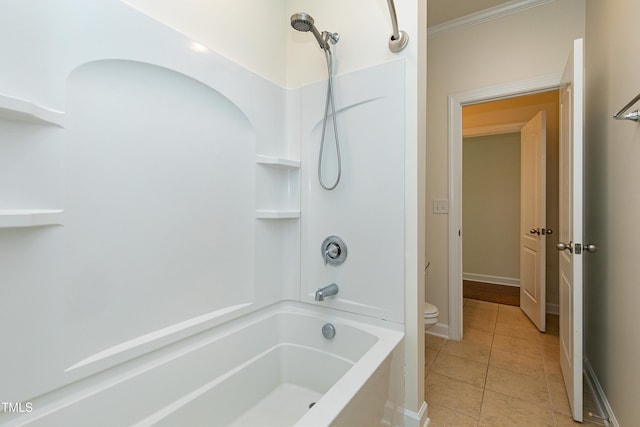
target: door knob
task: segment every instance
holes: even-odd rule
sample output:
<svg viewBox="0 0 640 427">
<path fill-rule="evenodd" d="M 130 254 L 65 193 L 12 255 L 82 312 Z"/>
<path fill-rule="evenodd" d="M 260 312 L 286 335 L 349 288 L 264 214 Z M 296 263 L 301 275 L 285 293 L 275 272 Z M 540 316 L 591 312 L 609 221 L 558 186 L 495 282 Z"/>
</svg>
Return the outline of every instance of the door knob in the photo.
<svg viewBox="0 0 640 427">
<path fill-rule="evenodd" d="M 561 251 L 569 249 L 568 250 L 573 253 L 573 249 L 572 242 L 567 243 L 569 244 L 562 243 L 564 242 L 559 242 L 556 246 L 557 250 Z"/>
<path fill-rule="evenodd" d="M 532 228 L 529 232 L 531 233 L 529 234 L 536 234 L 540 235 L 541 233 L 539 229 Z"/>
<path fill-rule="evenodd" d="M 597 252 L 598 249 L 596 245 L 592 244 L 588 244 L 584 246 L 584 250 L 588 252 L 593 253 Z"/>
<path fill-rule="evenodd" d="M 551 229 L 547 229 L 543 228 L 541 231 L 541 232 L 544 236 L 545 234 L 548 235 L 549 235 L 553 234 L 553 230 Z"/>
</svg>

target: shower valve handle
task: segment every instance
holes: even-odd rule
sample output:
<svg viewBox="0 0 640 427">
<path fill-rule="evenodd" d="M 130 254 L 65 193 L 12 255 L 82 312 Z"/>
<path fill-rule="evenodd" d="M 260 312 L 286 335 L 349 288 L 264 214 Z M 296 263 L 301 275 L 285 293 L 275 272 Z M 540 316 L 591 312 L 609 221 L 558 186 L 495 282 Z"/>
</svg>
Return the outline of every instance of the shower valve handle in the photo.
<svg viewBox="0 0 640 427">
<path fill-rule="evenodd" d="M 325 253 L 324 262 L 325 260 L 325 265 L 327 265 L 329 259 L 336 260 L 340 254 L 340 247 L 335 243 L 330 243 L 327 247 Z"/>
</svg>

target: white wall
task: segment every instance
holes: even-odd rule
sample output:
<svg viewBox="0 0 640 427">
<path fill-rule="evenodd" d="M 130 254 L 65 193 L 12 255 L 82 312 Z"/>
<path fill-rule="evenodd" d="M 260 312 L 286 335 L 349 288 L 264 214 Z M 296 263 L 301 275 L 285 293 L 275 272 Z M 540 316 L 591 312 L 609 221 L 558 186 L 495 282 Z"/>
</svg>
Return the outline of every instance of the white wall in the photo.
<svg viewBox="0 0 640 427">
<path fill-rule="evenodd" d="M 515 82 L 531 78 L 562 73 L 573 39 L 584 36 L 584 0 L 557 0 L 525 11 L 473 26 L 467 29 L 428 38 L 428 65 L 427 102 L 428 106 L 426 199 L 429 207 L 432 199 L 446 199 L 448 194 L 447 95 L 509 82 Z M 447 215 L 428 214 L 426 235 L 427 249 L 427 258 L 431 263 L 427 287 L 427 299 L 440 309 L 441 322 L 446 323 L 448 318 L 448 254 Z"/>
<path fill-rule="evenodd" d="M 585 256 L 586 344 L 586 357 L 592 365 L 620 426 L 634 426 L 640 419 L 640 370 L 637 363 L 640 358 L 640 342 L 637 330 L 640 267 L 636 254 L 640 233 L 637 222 L 640 205 L 639 189 L 640 177 L 640 126 L 630 121 L 619 122 L 612 120 L 611 115 L 616 113 L 638 93 L 637 77 L 640 72 L 640 59 L 637 54 L 637 15 L 629 12 L 640 7 L 639 0 L 612 0 L 605 2 L 587 1 L 586 41 L 585 160 L 585 242 L 598 245 L 599 252 Z"/>
</svg>

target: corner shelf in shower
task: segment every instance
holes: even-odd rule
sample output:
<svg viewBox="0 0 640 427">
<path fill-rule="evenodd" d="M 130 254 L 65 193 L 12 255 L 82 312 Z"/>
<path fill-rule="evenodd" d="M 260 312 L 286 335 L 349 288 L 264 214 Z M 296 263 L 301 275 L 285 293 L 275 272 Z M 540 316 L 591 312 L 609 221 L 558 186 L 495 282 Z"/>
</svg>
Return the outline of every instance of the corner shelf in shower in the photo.
<svg viewBox="0 0 640 427">
<path fill-rule="evenodd" d="M 256 210 L 256 219 L 293 219 L 300 218 L 300 211 L 296 210 Z"/>
<path fill-rule="evenodd" d="M 63 225 L 63 210 L 27 210 L 23 209 L 9 210 L 4 210 L 0 209 L 0 228 L 12 228 L 33 227 L 55 225 Z"/>
<path fill-rule="evenodd" d="M 64 121 L 65 113 L 44 107 L 38 105 L 29 101 L 0 94 L 0 119 L 16 120 L 39 124 L 56 125 L 54 126 L 64 127 Z"/>
<path fill-rule="evenodd" d="M 288 168 L 295 169 L 299 169 L 301 164 L 300 161 L 283 158 L 277 157 L 260 155 L 256 155 L 256 163 L 259 164 L 270 166 Z"/>
</svg>

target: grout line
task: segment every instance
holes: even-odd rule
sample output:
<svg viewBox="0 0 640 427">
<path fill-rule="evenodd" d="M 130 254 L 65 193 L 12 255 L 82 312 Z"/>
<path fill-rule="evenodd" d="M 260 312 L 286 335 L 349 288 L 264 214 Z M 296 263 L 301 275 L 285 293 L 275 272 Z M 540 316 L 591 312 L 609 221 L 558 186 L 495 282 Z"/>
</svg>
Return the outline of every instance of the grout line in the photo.
<svg viewBox="0 0 640 427">
<path fill-rule="evenodd" d="M 541 346 L 541 356 L 542 358 L 545 382 L 547 389 L 548 405 L 551 412 L 551 416 L 552 420 L 554 426 L 557 426 L 558 422 L 556 419 L 556 415 L 553 406 L 551 390 L 548 374 L 548 369 L 544 354 L 544 342 Z"/>
</svg>

